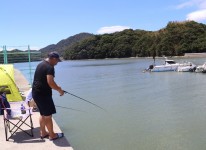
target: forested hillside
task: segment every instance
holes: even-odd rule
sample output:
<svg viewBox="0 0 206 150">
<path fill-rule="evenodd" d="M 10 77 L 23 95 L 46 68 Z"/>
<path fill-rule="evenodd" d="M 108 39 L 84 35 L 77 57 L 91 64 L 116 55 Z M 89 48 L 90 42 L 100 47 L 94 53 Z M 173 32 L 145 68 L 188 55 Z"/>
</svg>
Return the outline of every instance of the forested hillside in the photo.
<svg viewBox="0 0 206 150">
<path fill-rule="evenodd" d="M 46 57 L 48 53 L 52 51 L 56 51 L 61 55 L 65 54 L 64 53 L 64 50 L 69 47 L 75 43 L 79 42 L 89 37 L 93 37 L 93 34 L 87 33 L 81 33 L 77 34 L 73 36 L 69 37 L 66 39 L 60 41 L 56 44 L 52 44 L 47 46 L 47 47 L 40 49 L 41 53 L 42 51 L 42 56 L 45 56 Z"/>
<path fill-rule="evenodd" d="M 64 59 L 69 59 L 73 60 L 78 59 L 93 59 L 114 58 L 137 57 L 145 57 L 168 56 L 181 56 L 185 53 L 197 53 L 206 52 L 206 25 L 192 21 L 187 21 L 183 22 L 169 22 L 166 27 L 157 31 L 152 31 L 138 30 L 127 29 L 123 31 L 110 34 L 96 35 L 88 33 L 83 33 L 77 34 L 66 39 L 62 40 L 56 44 L 53 44 L 39 50 L 42 53 L 32 53 L 31 61 L 35 61 L 40 60 L 45 57 L 46 57 L 48 53 L 52 51 L 56 51 L 60 53 L 60 55 L 64 57 Z M 28 61 L 28 57 L 27 54 L 23 54 L 18 52 L 18 50 L 12 50 L 8 56 L 8 60 L 11 62 L 21 62 Z M 3 53 L 1 50 L 0 55 L 0 63 L 4 62 L 3 61 Z"/>
<path fill-rule="evenodd" d="M 184 53 L 201 52 L 206 52 L 206 25 L 202 24 L 192 21 L 186 21 L 184 22 L 169 22 L 166 27 L 157 31 L 152 31 L 136 30 L 128 29 L 123 31 L 110 34 L 99 35 L 95 35 L 88 37 L 81 41 L 73 44 L 68 47 L 64 47 L 65 52 L 64 55 L 64 59 L 89 59 L 112 58 L 137 57 L 158 56 L 177 56 L 184 55 Z"/>
</svg>

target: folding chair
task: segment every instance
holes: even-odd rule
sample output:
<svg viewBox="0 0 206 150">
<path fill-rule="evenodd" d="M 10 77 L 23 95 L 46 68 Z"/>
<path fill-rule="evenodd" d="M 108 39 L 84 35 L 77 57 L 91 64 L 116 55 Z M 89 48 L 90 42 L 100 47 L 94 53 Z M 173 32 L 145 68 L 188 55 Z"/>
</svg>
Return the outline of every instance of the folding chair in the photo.
<svg viewBox="0 0 206 150">
<path fill-rule="evenodd" d="M 19 130 L 20 130 L 32 137 L 33 137 L 33 123 L 31 115 L 32 115 L 32 112 L 30 107 L 26 108 L 25 107 L 23 111 L 20 106 L 21 106 L 21 102 L 12 102 L 11 107 L 12 108 L 8 108 L 4 105 L 9 102 L 7 100 L 5 96 L 6 95 L 1 94 L 0 101 L 2 106 L 3 112 L 3 118 L 4 122 L 5 132 L 6 141 L 7 141 Z M 28 105 L 29 107 L 29 102 Z"/>
</svg>

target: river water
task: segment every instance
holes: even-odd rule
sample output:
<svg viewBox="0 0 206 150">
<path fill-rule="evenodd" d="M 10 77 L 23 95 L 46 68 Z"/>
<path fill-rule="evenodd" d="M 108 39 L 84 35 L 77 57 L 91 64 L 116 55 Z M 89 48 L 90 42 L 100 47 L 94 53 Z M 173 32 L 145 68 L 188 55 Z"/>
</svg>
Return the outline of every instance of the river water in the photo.
<svg viewBox="0 0 206 150">
<path fill-rule="evenodd" d="M 202 150 L 206 148 L 206 74 L 198 73 L 167 72 L 157 73 L 142 73 L 143 69 L 147 68 L 154 61 L 151 59 L 145 59 L 131 58 L 129 59 L 83 60 L 79 61 L 65 61 L 58 64 L 55 68 L 56 75 L 55 80 L 64 89 L 69 92 L 92 102 L 100 106 L 106 110 L 103 110 L 73 96 L 66 94 L 61 97 L 54 91 L 54 100 L 56 105 L 70 108 L 68 109 L 57 107 L 57 113 L 54 117 L 60 127 L 65 134 L 73 148 L 76 150 Z M 25 74 L 29 81 L 28 63 L 19 63 L 14 66 Z M 205 58 L 192 58 L 188 59 L 174 59 L 180 63 L 186 60 L 191 61 L 195 64 L 202 65 L 206 60 Z M 156 64 L 163 64 L 163 59 L 157 59 Z M 38 63 L 34 62 L 31 67 L 34 69 Z"/>
</svg>

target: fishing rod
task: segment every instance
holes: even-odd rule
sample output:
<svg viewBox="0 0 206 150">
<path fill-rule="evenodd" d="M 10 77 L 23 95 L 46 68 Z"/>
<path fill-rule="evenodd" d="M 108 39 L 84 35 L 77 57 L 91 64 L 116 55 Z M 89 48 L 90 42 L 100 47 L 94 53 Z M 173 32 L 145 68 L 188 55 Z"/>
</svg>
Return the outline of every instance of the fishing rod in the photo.
<svg viewBox="0 0 206 150">
<path fill-rule="evenodd" d="M 75 97 L 87 102 L 105 111 L 104 109 L 96 104 L 93 103 L 87 100 L 73 94 L 66 91 L 64 91 L 64 93 L 69 94 Z"/>
<path fill-rule="evenodd" d="M 82 111 L 80 110 L 67 107 L 55 105 L 57 107 L 65 109 L 73 110 L 81 112 L 85 112 L 86 111 Z"/>
</svg>

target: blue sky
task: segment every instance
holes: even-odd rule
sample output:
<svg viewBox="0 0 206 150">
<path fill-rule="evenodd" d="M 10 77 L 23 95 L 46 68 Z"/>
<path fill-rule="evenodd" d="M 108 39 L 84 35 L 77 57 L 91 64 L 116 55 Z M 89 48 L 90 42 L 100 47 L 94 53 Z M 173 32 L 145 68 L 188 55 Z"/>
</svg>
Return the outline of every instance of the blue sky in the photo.
<svg viewBox="0 0 206 150">
<path fill-rule="evenodd" d="M 31 49 L 39 49 L 47 46 L 51 44 L 56 44 L 61 40 L 82 32 L 86 32 L 96 34 L 110 33 L 128 28 L 135 29 L 140 29 L 154 31 L 158 30 L 166 26 L 169 21 L 179 21 L 192 20 L 206 24 L 206 0 L 173 0 L 169 1 L 161 0 L 0 0 L 0 51 L 3 45 L 7 45 L 7 49 L 18 48 L 23 50 L 25 45 L 30 45 Z"/>
</svg>

